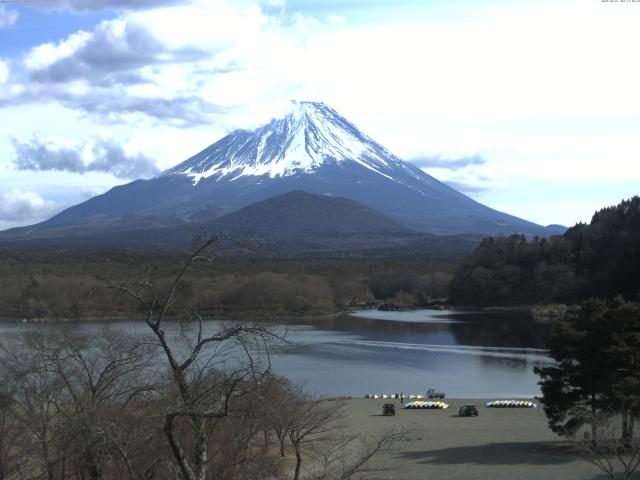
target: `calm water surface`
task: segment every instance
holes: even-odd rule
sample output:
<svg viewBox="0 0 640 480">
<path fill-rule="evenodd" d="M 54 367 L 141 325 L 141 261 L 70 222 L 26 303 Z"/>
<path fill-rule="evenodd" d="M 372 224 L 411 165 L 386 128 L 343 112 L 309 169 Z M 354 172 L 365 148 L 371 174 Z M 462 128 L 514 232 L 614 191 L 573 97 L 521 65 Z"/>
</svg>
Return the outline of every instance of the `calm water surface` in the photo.
<svg viewBox="0 0 640 480">
<path fill-rule="evenodd" d="M 383 312 L 372 310 L 360 310 L 347 317 L 320 320 L 309 326 L 298 327 L 300 336 L 308 348 L 292 349 L 275 359 L 276 368 L 297 381 L 305 381 L 310 389 L 322 393 L 360 396 L 367 393 L 422 393 L 429 385 L 445 391 L 448 396 L 461 398 L 528 397 L 539 394 L 538 380 L 533 371 L 533 366 L 549 362 L 543 348 L 546 332 L 539 326 L 532 327 L 530 320 L 511 315 L 484 314 L 464 312 L 426 310 L 405 312 Z"/>
<path fill-rule="evenodd" d="M 358 310 L 347 316 L 326 318 L 302 325 L 288 326 L 289 344 L 278 347 L 272 357 L 273 370 L 305 385 L 308 391 L 323 395 L 343 395 L 362 396 L 367 393 L 423 393 L 429 385 L 445 391 L 449 397 L 472 398 L 530 397 L 539 393 L 533 366 L 549 362 L 543 349 L 545 329 L 517 316 L 466 312 L 424 310 L 405 312 L 382 312 L 374 310 Z M 58 330 L 69 327 L 58 324 L 25 324 L 8 322 L 0 324 L 0 334 L 39 329 Z M 136 335 L 148 335 L 148 328 L 143 323 L 123 322 L 109 322 L 110 328 Z M 86 333 L 99 332 L 107 323 L 94 322 L 72 326 L 75 331 Z M 220 321 L 209 321 L 206 330 L 214 331 L 222 326 Z M 177 326 L 166 328 L 177 335 Z"/>
</svg>

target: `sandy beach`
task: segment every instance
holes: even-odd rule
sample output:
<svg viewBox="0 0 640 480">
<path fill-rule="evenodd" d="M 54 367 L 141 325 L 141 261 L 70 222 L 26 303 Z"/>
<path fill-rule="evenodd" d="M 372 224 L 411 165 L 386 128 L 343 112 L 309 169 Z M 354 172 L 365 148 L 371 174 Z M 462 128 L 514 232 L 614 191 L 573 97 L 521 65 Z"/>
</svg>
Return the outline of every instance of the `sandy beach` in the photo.
<svg viewBox="0 0 640 480">
<path fill-rule="evenodd" d="M 375 478 L 413 480 L 423 479 L 496 480 L 592 480 L 605 478 L 596 467 L 578 457 L 562 439 L 549 430 L 542 408 L 497 409 L 484 407 L 487 400 L 445 399 L 450 406 L 447 410 L 404 410 L 398 400 L 362 399 L 345 400 L 345 422 L 349 431 L 368 437 L 376 436 L 391 428 L 411 430 L 404 440 L 397 442 L 393 450 L 376 459 L 376 465 L 385 469 L 375 474 Z M 479 417 L 458 417 L 458 407 L 469 403 L 477 404 L 479 411 Z M 396 416 L 381 416 L 383 403 L 396 403 Z"/>
</svg>

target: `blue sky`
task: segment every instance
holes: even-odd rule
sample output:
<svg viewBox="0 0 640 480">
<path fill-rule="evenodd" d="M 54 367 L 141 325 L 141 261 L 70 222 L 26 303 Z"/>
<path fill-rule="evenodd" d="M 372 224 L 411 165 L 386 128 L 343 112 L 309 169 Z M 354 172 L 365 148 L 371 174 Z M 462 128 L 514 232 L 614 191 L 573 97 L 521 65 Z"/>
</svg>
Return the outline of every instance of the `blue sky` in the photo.
<svg viewBox="0 0 640 480">
<path fill-rule="evenodd" d="M 115 16 L 114 12 L 105 11 L 95 12 L 79 15 L 75 13 L 60 11 L 52 11 L 48 12 L 34 11 L 25 4 L 15 3 L 5 4 L 5 10 L 12 10 L 18 13 L 18 17 L 13 25 L 9 28 L 0 29 L 0 56 L 19 59 L 21 55 L 26 53 L 32 48 L 37 45 L 50 42 L 59 42 L 79 30 L 91 30 L 100 21 L 109 19 Z"/>
<path fill-rule="evenodd" d="M 0 201 L 0 229 L 38 222 L 71 205 L 138 177 L 149 177 L 186 159 L 233 129 L 255 127 L 281 113 L 292 98 L 325 101 L 386 147 L 482 203 L 541 224 L 587 222 L 594 211 L 640 192 L 640 66 L 634 61 L 640 41 L 640 3 L 612 3 L 595 0 L 520 1 L 330 0 L 33 0 L 23 3 L 0 3 Z"/>
</svg>

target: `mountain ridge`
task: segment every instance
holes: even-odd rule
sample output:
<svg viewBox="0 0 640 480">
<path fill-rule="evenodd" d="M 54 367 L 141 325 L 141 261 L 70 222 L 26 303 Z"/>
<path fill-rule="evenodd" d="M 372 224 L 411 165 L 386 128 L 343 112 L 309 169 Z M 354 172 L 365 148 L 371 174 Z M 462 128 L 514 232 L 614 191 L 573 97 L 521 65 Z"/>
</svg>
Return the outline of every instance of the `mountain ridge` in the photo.
<svg viewBox="0 0 640 480">
<path fill-rule="evenodd" d="M 45 222 L 22 229 L 13 229 L 12 236 L 35 230 L 43 231 L 110 218 L 116 219 L 132 214 L 144 216 L 163 215 L 187 223 L 209 220 L 258 202 L 293 191 L 347 198 L 366 206 L 408 228 L 431 234 L 452 235 L 462 234 L 491 235 L 519 233 L 546 236 L 565 230 L 557 227 L 547 228 L 485 206 L 432 177 L 413 165 L 398 158 L 328 106 L 318 102 L 295 102 L 288 114 L 254 130 L 236 130 L 188 159 L 149 180 L 138 180 L 119 186 L 63 211 Z"/>
</svg>

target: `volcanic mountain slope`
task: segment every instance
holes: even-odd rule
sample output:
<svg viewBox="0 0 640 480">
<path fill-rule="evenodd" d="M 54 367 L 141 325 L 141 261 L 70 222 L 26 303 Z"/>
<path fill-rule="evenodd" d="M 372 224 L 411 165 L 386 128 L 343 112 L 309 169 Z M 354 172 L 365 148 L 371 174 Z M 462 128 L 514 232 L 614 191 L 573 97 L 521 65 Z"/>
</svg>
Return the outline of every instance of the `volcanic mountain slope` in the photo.
<svg viewBox="0 0 640 480">
<path fill-rule="evenodd" d="M 314 102 L 293 102 L 291 110 L 287 115 L 253 131 L 236 130 L 196 155 L 150 180 L 139 180 L 120 186 L 64 211 L 47 221 L 29 228 L 40 231 L 107 218 L 118 218 L 129 214 L 172 216 L 183 222 L 210 220 L 218 215 L 291 191 L 304 191 L 319 195 L 330 195 L 352 199 L 389 217 L 404 226 L 435 234 L 454 234 L 467 233 L 487 235 L 518 233 L 541 235 L 560 233 L 563 229 L 549 229 L 487 207 L 467 197 L 395 156 L 325 104 Z M 26 229 L 14 229 L 13 235 L 21 235 Z"/>
<path fill-rule="evenodd" d="M 361 234 L 374 235 L 414 235 L 418 232 L 409 230 L 393 220 L 350 199 L 328 196 L 320 196 L 298 191 L 294 191 L 252 204 L 218 219 L 211 224 L 212 230 L 245 237 L 274 238 L 344 236 Z"/>
<path fill-rule="evenodd" d="M 213 234 L 222 234 L 228 237 L 247 241 L 246 252 L 236 250 L 236 254 L 252 253 L 262 255 L 281 257 L 369 257 L 416 256 L 438 258 L 455 258 L 470 254 L 480 242 L 480 237 L 468 235 L 450 236 L 438 236 L 419 232 L 403 227 L 393 220 L 352 200 L 338 197 L 315 195 L 299 191 L 294 191 L 258 202 L 226 215 L 207 225 L 206 230 Z"/>
</svg>

